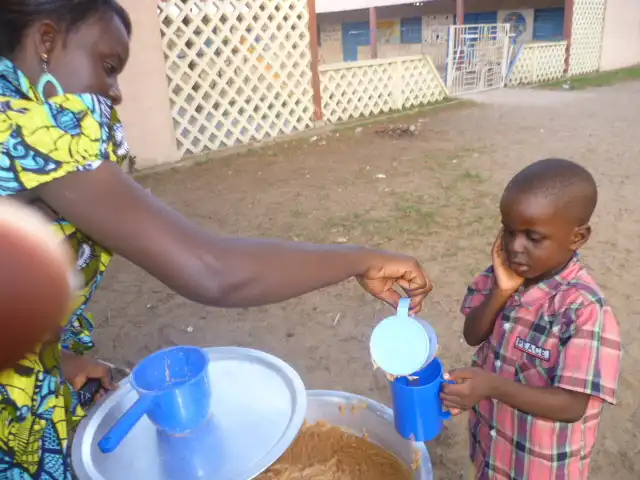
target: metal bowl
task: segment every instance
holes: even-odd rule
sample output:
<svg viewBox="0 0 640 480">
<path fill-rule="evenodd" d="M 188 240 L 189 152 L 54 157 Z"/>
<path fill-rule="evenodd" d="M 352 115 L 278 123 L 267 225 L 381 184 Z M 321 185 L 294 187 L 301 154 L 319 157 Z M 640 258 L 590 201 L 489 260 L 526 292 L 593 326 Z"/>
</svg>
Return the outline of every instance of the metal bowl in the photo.
<svg viewBox="0 0 640 480">
<path fill-rule="evenodd" d="M 405 439 L 395 431 L 392 410 L 384 405 L 367 398 L 346 392 L 319 390 L 309 390 L 307 394 L 307 409 L 306 420 L 310 423 L 324 421 L 331 425 L 338 426 L 349 432 L 360 436 L 366 433 L 371 442 L 385 449 L 410 466 L 414 461 L 417 451 L 420 457 L 419 467 L 415 471 L 414 480 L 433 480 L 433 473 L 430 457 L 426 446 L 422 443 L 415 443 Z"/>
</svg>

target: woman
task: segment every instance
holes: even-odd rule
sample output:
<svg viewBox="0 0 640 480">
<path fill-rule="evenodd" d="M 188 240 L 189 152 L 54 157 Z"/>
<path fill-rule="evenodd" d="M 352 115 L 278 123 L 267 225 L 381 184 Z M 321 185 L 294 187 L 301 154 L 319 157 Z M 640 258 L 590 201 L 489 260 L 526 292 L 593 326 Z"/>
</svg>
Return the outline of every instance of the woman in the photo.
<svg viewBox="0 0 640 480">
<path fill-rule="evenodd" d="M 85 309 L 114 252 L 125 257 L 189 300 L 220 307 L 248 307 L 282 301 L 356 276 L 368 292 L 394 306 L 400 295 L 392 288 L 396 284 L 412 297 L 412 311 L 417 312 L 431 287 L 417 262 L 412 258 L 355 246 L 326 246 L 244 238 L 221 237 L 205 231 L 173 211 L 141 187 L 119 167 L 128 149 L 114 108 L 123 100 L 117 81 L 128 60 L 131 23 L 127 13 L 113 0 L 2 0 L 0 10 L 0 193 L 28 202 L 46 213 L 77 253 L 77 267 L 84 277 L 84 289 L 64 327 L 61 339 L 47 342 L 13 369 L 0 372 L 0 478 L 70 478 L 71 470 L 67 450 L 68 429 L 83 415 L 75 391 L 90 378 L 101 378 L 106 389 L 113 388 L 107 368 L 80 354 L 92 348 L 92 321 Z"/>
</svg>

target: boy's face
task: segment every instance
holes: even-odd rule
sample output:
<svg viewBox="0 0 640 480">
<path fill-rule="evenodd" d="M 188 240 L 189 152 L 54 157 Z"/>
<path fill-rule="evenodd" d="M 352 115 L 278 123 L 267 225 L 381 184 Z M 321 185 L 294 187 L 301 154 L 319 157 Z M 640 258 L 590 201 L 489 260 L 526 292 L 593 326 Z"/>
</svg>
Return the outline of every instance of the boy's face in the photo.
<svg viewBox="0 0 640 480">
<path fill-rule="evenodd" d="M 590 226 L 576 226 L 570 214 L 559 207 L 556 199 L 524 194 L 505 192 L 502 198 L 500 207 L 504 229 L 503 245 L 509 266 L 516 274 L 529 280 L 546 278 L 554 274 L 567 263 L 575 252 L 588 240 L 590 233 Z"/>
</svg>

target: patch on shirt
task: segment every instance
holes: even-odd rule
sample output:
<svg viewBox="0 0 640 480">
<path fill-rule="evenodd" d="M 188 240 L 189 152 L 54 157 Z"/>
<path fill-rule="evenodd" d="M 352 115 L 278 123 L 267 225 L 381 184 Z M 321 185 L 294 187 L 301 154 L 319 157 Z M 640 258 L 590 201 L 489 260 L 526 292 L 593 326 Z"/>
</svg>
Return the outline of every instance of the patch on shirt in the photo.
<svg viewBox="0 0 640 480">
<path fill-rule="evenodd" d="M 520 337 L 516 337 L 515 344 L 515 348 L 521 351 L 534 356 L 542 360 L 549 361 L 551 357 L 551 350 L 540 347 L 529 342 Z"/>
</svg>

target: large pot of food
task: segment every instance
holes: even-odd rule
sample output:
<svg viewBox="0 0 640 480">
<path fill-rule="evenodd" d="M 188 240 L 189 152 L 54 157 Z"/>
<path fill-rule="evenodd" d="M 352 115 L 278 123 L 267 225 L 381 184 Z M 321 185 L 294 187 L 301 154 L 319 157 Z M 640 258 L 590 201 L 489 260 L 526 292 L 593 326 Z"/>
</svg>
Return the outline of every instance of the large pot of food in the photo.
<svg viewBox="0 0 640 480">
<path fill-rule="evenodd" d="M 211 391 L 211 418 L 204 425 L 186 435 L 171 435 L 161 431 L 146 417 L 141 419 L 113 453 L 103 453 L 98 446 L 99 441 L 137 400 L 138 396 L 129 379 L 122 380 L 118 389 L 100 401 L 80 425 L 73 440 L 73 464 L 77 477 L 82 480 L 185 480 L 198 479 L 231 480 L 338 480 L 346 478 L 361 480 L 429 480 L 433 478 L 430 458 L 424 445 L 406 440 L 396 432 L 391 409 L 374 401 L 350 393 L 330 391 L 306 391 L 298 374 L 285 362 L 264 352 L 236 347 L 207 348 L 210 357 L 209 376 Z"/>
<path fill-rule="evenodd" d="M 307 408 L 305 425 L 293 444 L 277 462 L 263 474 L 258 476 L 258 480 L 299 480 L 345 478 L 358 478 L 394 480 L 433 480 L 432 467 L 428 451 L 424 444 L 407 441 L 395 431 L 391 409 L 375 401 L 351 393 L 336 391 L 312 390 L 307 392 Z"/>
</svg>

